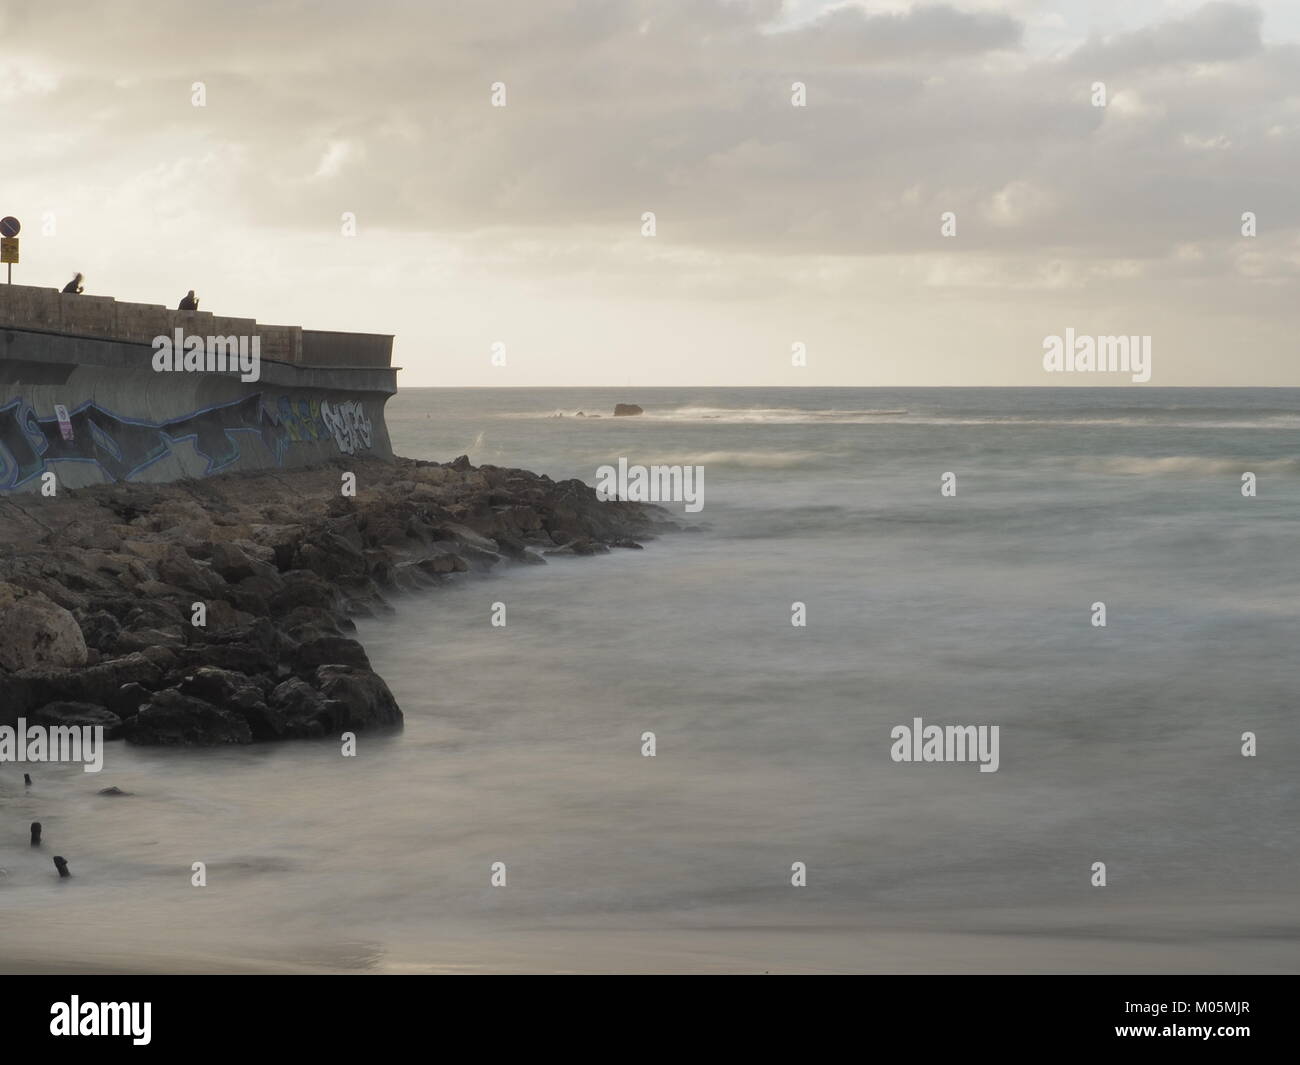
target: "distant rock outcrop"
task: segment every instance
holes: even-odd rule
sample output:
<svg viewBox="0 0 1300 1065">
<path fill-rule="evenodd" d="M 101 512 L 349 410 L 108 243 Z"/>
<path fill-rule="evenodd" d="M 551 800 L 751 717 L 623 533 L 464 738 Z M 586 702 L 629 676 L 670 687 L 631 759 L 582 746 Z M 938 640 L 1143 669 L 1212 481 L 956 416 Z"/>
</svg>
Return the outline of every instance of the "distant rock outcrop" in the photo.
<svg viewBox="0 0 1300 1065">
<path fill-rule="evenodd" d="M 640 415 L 644 413 L 641 406 L 635 404 L 617 403 L 613 412 L 615 416 L 631 416 Z"/>
</svg>

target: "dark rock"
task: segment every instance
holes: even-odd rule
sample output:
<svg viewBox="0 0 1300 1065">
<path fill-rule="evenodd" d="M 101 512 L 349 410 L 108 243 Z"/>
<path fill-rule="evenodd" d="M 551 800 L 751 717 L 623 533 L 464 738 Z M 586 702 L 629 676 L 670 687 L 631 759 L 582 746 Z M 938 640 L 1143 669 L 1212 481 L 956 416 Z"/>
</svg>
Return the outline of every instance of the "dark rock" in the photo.
<svg viewBox="0 0 1300 1065">
<path fill-rule="evenodd" d="M 39 708 L 29 714 L 31 723 L 51 728 L 62 727 L 103 726 L 105 741 L 119 738 L 122 731 L 122 721 L 120 717 L 103 706 L 90 703 L 69 701 L 56 701 Z"/>
<path fill-rule="evenodd" d="M 156 566 L 161 581 L 204 596 L 217 590 L 216 577 L 211 570 L 203 568 L 196 562 L 180 546 L 170 544 L 162 557 L 157 561 Z"/>
<path fill-rule="evenodd" d="M 187 647 L 178 652 L 179 668 L 192 671 L 204 667 L 210 667 L 248 674 L 274 674 L 278 660 L 275 655 L 262 646 L 246 643 L 208 643 Z"/>
<path fill-rule="evenodd" d="M 78 619 L 87 646 L 99 650 L 111 650 L 121 627 L 118 619 L 104 609 L 87 614 Z"/>
<path fill-rule="evenodd" d="M 183 678 L 178 687 L 181 692 L 228 709 L 239 709 L 251 707 L 264 701 L 265 688 L 242 672 L 207 666 L 203 666 Z"/>
<path fill-rule="evenodd" d="M 333 703 L 340 707 L 343 727 L 353 730 L 402 724 L 403 716 L 385 682 L 373 672 L 340 665 L 323 665 L 316 671 L 315 684 L 327 703 Z"/>
<path fill-rule="evenodd" d="M 293 653 L 293 668 L 298 674 L 311 675 L 322 665 L 346 665 L 369 671 L 371 664 L 362 645 L 357 641 L 347 637 L 326 635 L 303 641 Z"/>
<path fill-rule="evenodd" d="M 216 746 L 230 744 L 247 744 L 252 742 L 252 733 L 246 720 L 240 715 L 171 688 L 154 694 L 150 701 L 142 706 L 131 722 L 128 734 L 129 742 L 145 745 L 180 746 Z"/>
<path fill-rule="evenodd" d="M 286 613 L 300 606 L 308 606 L 332 612 L 336 608 L 338 596 L 332 585 L 320 576 L 307 570 L 291 570 L 283 575 L 284 585 L 271 597 L 270 606 L 274 613 Z"/>
<path fill-rule="evenodd" d="M 631 416 L 640 415 L 644 413 L 641 406 L 635 404 L 617 403 L 613 411 L 614 416 Z"/>
<path fill-rule="evenodd" d="M 294 677 L 279 684 L 271 693 L 269 705 L 281 714 L 282 734 L 285 738 L 312 738 L 324 736 L 343 730 L 334 706 L 327 704 L 323 696 L 302 678 Z"/>
<path fill-rule="evenodd" d="M 139 707 L 149 700 L 153 694 L 151 690 L 138 683 L 131 682 L 121 686 L 115 694 L 110 698 L 109 707 L 113 712 L 123 719 L 133 716 L 138 712 Z"/>
<path fill-rule="evenodd" d="M 217 542 L 213 544 L 210 563 L 213 570 L 231 585 L 256 575 L 252 560 L 240 547 L 227 542 Z"/>
</svg>

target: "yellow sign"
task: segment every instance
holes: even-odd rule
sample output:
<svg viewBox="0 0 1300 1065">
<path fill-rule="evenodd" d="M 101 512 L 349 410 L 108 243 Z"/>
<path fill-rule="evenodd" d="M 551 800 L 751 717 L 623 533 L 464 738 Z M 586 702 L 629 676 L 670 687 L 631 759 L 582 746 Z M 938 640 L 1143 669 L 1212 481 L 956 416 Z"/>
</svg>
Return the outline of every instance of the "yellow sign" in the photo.
<svg viewBox="0 0 1300 1065">
<path fill-rule="evenodd" d="M 15 237 L 13 238 L 6 237 L 0 239 L 0 263 L 5 264 L 15 264 L 19 263 L 19 239 Z"/>
</svg>

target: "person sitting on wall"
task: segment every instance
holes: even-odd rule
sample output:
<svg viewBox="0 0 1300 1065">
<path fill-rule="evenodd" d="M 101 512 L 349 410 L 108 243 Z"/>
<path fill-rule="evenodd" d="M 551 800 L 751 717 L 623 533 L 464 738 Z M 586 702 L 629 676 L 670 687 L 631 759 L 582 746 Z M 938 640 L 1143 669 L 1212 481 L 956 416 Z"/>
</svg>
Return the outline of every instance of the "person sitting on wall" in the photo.
<svg viewBox="0 0 1300 1065">
<path fill-rule="evenodd" d="M 198 311 L 198 307 L 199 301 L 195 294 L 194 290 L 190 290 L 180 302 L 178 310 Z"/>
<path fill-rule="evenodd" d="M 83 279 L 83 273 L 77 272 L 74 277 L 62 290 L 62 294 L 81 294 L 84 292 Z"/>
</svg>

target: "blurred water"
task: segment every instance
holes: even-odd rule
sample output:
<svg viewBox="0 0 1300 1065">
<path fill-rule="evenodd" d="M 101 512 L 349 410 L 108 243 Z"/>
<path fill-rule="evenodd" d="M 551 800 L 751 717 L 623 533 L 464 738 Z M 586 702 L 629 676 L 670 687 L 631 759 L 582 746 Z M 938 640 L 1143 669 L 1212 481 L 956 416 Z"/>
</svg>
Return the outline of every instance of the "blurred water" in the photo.
<svg viewBox="0 0 1300 1065">
<path fill-rule="evenodd" d="M 592 483 L 601 463 L 693 462 L 706 466 L 704 529 L 591 559 L 554 559 L 400 601 L 395 617 L 362 623 L 360 637 L 407 714 L 402 734 L 361 737 L 359 758 L 343 760 L 334 741 L 171 753 L 111 745 L 103 774 L 43 767 L 30 794 L 13 767 L 0 767 L 0 967 L 73 959 L 107 967 L 445 969 L 1279 970 L 1300 969 L 1295 711 L 1300 511 L 1300 392 L 1292 390 L 636 390 L 405 390 L 389 404 L 389 425 L 399 454 L 519 466 Z M 917 717 L 934 724 L 1000 724 L 1001 766 L 893 764 L 889 729 Z M 28 821 L 42 820 L 47 844 L 40 856 L 25 845 Z M 51 853 L 68 856 L 75 879 L 54 881 Z M 491 862 L 507 863 L 508 887 L 488 887 Z M 789 887 L 791 862 L 807 862 L 808 887 Z M 208 862 L 209 887 L 189 886 L 194 860 Z M 1240 734 L 1258 733 L 1259 757 L 1240 757 Z M 640 418 L 609 417 L 620 400 L 646 407 Z M 1244 470 L 1259 474 L 1259 498 L 1240 496 Z M 1089 886 L 1092 862 L 1107 862 L 1109 886 Z M 808 628 L 790 626 L 791 602 L 807 603 Z M 1089 625 L 1092 602 L 1106 602 L 1108 627 Z M 943 472 L 957 474 L 957 498 L 939 497 Z M 489 625 L 493 602 L 507 604 L 508 626 Z M 657 734 L 657 758 L 640 756 L 644 731 Z M 111 783 L 135 794 L 116 800 L 94 794 Z"/>
</svg>

